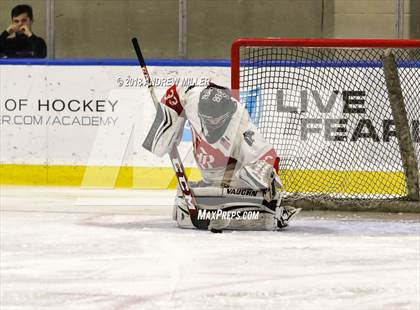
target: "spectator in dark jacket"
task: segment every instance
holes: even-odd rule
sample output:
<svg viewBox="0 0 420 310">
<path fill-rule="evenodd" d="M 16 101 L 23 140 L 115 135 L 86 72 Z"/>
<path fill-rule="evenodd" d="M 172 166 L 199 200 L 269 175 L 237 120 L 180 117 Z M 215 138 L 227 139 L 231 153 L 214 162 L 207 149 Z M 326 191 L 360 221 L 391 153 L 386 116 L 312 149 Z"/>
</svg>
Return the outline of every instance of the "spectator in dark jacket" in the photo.
<svg viewBox="0 0 420 310">
<path fill-rule="evenodd" d="M 33 16 L 32 7 L 28 5 L 18 5 L 12 9 L 11 13 L 12 23 L 0 36 L 0 57 L 13 58 L 45 58 L 46 56 L 47 50 L 45 42 L 42 38 L 37 36 L 32 32 Z"/>
</svg>

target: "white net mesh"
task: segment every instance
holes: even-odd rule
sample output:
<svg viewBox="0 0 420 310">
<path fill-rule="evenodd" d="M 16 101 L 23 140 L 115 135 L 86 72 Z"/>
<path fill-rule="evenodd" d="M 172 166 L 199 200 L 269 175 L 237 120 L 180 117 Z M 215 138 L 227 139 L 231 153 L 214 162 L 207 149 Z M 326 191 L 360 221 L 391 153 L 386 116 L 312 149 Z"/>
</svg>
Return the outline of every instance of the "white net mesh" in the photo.
<svg viewBox="0 0 420 310">
<path fill-rule="evenodd" d="M 381 58 L 385 49 L 375 48 L 345 48 L 273 47 L 244 46 L 239 49 L 240 64 L 239 75 L 240 100 L 246 106 L 253 120 L 267 140 L 275 147 L 280 157 L 280 173 L 285 185 L 286 192 L 327 198 L 398 198 L 406 195 L 406 183 L 387 90 Z M 420 162 L 420 138 L 419 131 L 420 109 L 420 48 L 393 48 L 393 54 L 395 55 L 417 159 Z"/>
</svg>

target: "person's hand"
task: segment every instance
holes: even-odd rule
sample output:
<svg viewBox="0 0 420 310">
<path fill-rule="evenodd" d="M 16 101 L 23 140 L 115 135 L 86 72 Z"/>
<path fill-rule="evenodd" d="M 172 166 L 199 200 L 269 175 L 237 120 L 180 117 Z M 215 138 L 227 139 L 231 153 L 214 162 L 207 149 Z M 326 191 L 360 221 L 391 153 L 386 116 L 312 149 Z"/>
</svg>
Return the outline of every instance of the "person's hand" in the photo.
<svg viewBox="0 0 420 310">
<path fill-rule="evenodd" d="M 28 25 L 22 25 L 19 30 L 21 32 L 28 37 L 31 37 L 33 34 Z"/>
<path fill-rule="evenodd" d="M 18 31 L 17 27 L 18 28 L 19 27 L 15 24 L 11 24 L 6 30 L 9 34 L 12 34 Z"/>
</svg>

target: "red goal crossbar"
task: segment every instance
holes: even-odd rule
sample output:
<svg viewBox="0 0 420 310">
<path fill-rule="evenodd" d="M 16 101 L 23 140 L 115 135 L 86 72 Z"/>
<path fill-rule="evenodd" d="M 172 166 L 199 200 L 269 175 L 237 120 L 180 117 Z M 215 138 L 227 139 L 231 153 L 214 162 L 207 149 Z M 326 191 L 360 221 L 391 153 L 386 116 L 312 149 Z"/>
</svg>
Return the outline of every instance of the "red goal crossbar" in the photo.
<svg viewBox="0 0 420 310">
<path fill-rule="evenodd" d="M 240 47 L 249 47 L 253 46 L 258 47 L 323 47 L 349 48 L 353 47 L 366 48 L 420 48 L 420 40 L 400 40 L 378 39 L 301 39 L 295 38 L 291 39 L 275 38 L 241 38 L 234 41 L 231 48 L 231 86 L 232 90 L 238 90 L 240 86 L 240 80 L 239 76 L 240 66 Z"/>
</svg>

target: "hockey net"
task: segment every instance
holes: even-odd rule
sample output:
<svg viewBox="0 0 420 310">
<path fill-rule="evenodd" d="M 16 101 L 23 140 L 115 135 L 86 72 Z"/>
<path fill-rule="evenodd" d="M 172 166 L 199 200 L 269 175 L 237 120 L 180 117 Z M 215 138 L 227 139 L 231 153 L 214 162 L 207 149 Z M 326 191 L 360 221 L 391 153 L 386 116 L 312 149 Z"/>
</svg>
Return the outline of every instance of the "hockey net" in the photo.
<svg viewBox="0 0 420 310">
<path fill-rule="evenodd" d="M 232 89 L 237 90 L 241 101 L 247 108 L 252 119 L 264 136 L 276 149 L 280 157 L 280 174 L 288 197 L 321 201 L 378 201 L 413 198 L 418 195 L 418 176 L 420 157 L 420 41 L 407 40 L 284 39 L 238 39 L 232 46 Z M 402 154 L 398 133 L 391 104 L 383 58 L 387 52 L 394 56 L 403 98 L 402 112 L 406 115 L 408 125 L 412 154 Z M 412 172 L 414 162 L 414 180 L 407 180 L 407 171 Z M 408 192 L 408 181 L 417 187 L 412 194 Z M 403 160 L 410 157 L 412 166 L 406 166 Z"/>
</svg>

